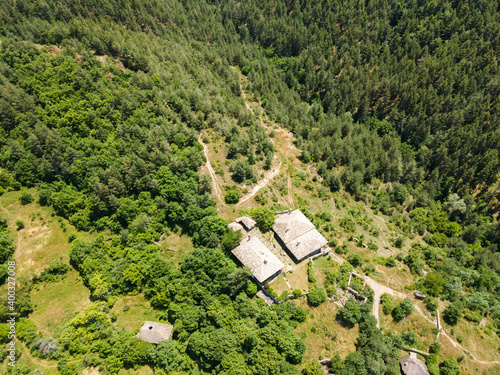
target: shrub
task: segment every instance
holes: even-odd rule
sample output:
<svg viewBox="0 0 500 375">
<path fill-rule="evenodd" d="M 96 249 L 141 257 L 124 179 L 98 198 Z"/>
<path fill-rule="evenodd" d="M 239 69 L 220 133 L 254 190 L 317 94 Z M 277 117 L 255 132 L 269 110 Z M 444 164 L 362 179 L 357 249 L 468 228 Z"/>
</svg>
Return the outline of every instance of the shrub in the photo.
<svg viewBox="0 0 500 375">
<path fill-rule="evenodd" d="M 435 315 L 438 307 L 438 300 L 435 298 L 431 297 L 427 297 L 425 301 L 427 310 L 433 315 Z"/>
<path fill-rule="evenodd" d="M 385 261 L 385 265 L 386 267 L 390 267 L 391 268 L 396 266 L 396 262 L 393 256 L 389 256 Z"/>
<path fill-rule="evenodd" d="M 395 241 L 395 247 L 399 248 L 400 249 L 404 246 L 405 238 L 405 237 L 400 236 L 402 237 L 398 237 Z"/>
<path fill-rule="evenodd" d="M 314 272 L 314 267 L 312 262 L 310 260 L 308 263 L 307 276 L 308 274 L 308 281 L 311 283 L 316 283 L 316 278 Z"/>
<path fill-rule="evenodd" d="M 412 302 L 409 298 L 405 298 L 402 302 L 393 309 L 392 312 L 393 319 L 397 322 L 401 321 L 402 320 L 412 312 L 414 311 L 414 307 Z"/>
<path fill-rule="evenodd" d="M 294 289 L 292 295 L 293 293 L 293 297 L 296 298 L 300 297 L 302 294 L 303 293 L 301 289 Z"/>
<path fill-rule="evenodd" d="M 361 309 L 359 303 L 352 299 L 348 299 L 343 307 L 339 311 L 338 316 L 346 325 L 352 326 L 360 321 L 362 317 Z"/>
<path fill-rule="evenodd" d="M 330 285 L 326 288 L 326 292 L 328 296 L 331 296 L 337 293 L 337 289 L 332 285 Z"/>
<path fill-rule="evenodd" d="M 463 312 L 463 307 L 461 303 L 457 302 L 458 303 L 453 303 L 448 306 L 443 312 L 443 318 L 447 323 L 451 325 L 455 325 L 461 320 Z"/>
<path fill-rule="evenodd" d="M 387 315 L 394 309 L 394 303 L 392 298 L 389 294 L 385 293 L 381 295 L 380 302 L 382 304 L 383 308 L 383 312 L 386 316 Z"/>
<path fill-rule="evenodd" d="M 24 191 L 19 199 L 22 205 L 26 205 L 33 202 L 34 200 L 33 196 L 29 193 Z"/>
<path fill-rule="evenodd" d="M 327 297 L 325 292 L 324 289 L 320 288 L 314 288 L 307 296 L 307 300 L 310 305 L 316 307 L 320 305 L 325 302 Z"/>
<path fill-rule="evenodd" d="M 17 227 L 17 229 L 18 231 L 24 229 L 25 227 L 25 223 L 23 221 L 19 220 L 18 219 L 15 223 Z"/>
<path fill-rule="evenodd" d="M 278 298 L 279 301 L 283 301 L 287 299 L 288 296 L 288 292 L 287 291 L 283 291 L 279 297 Z"/>
<path fill-rule="evenodd" d="M 238 202 L 241 197 L 241 196 L 240 192 L 236 190 L 231 189 L 227 191 L 227 192 L 225 195 L 225 202 L 228 204 L 234 204 Z"/>
<path fill-rule="evenodd" d="M 358 254 L 349 254 L 347 258 L 347 260 L 353 267 L 357 267 L 362 265 L 363 264 L 363 260 L 361 256 Z"/>
<path fill-rule="evenodd" d="M 440 375 L 459 375 L 460 373 L 460 367 L 457 361 L 453 358 L 449 359 L 447 359 L 442 362 L 439 366 L 440 371 Z"/>
<path fill-rule="evenodd" d="M 477 323 L 481 322 L 482 316 L 477 312 L 469 310 L 465 310 L 464 314 L 464 318 L 469 321 Z"/>
<path fill-rule="evenodd" d="M 338 246 L 335 248 L 335 252 L 338 254 L 345 254 L 349 251 L 347 242 L 346 244 L 345 242 L 342 246 Z"/>
<path fill-rule="evenodd" d="M 40 276 L 34 278 L 34 282 L 52 282 L 57 281 L 62 279 L 70 269 L 68 265 L 61 263 L 56 263 L 49 266 L 43 270 Z"/>
<path fill-rule="evenodd" d="M 365 274 L 368 275 L 372 274 L 376 272 L 376 269 L 374 265 L 372 264 L 368 264 L 364 269 Z"/>
</svg>

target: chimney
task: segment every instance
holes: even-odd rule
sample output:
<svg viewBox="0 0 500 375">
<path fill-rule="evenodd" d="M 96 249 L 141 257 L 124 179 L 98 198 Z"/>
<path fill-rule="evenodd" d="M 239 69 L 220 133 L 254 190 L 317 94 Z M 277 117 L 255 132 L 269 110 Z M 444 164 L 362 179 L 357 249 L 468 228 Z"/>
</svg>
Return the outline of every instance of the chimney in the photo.
<svg viewBox="0 0 500 375">
<path fill-rule="evenodd" d="M 291 212 L 291 209 L 289 207 L 288 214 L 292 213 Z"/>
<path fill-rule="evenodd" d="M 250 241 L 251 237 L 251 235 L 248 236 L 248 241 Z"/>
</svg>

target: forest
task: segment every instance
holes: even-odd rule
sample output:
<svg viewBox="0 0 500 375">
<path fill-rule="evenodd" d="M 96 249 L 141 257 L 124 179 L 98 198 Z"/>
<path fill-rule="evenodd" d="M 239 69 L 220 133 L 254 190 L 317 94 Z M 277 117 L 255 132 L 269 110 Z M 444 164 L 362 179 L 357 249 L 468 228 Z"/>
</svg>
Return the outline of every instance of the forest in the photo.
<svg viewBox="0 0 500 375">
<path fill-rule="evenodd" d="M 84 0 L 80 1 L 9 0 L 0 4 L 0 193 L 36 188 L 36 197 L 23 192 L 21 205 L 36 201 L 70 222 L 79 232 L 97 234 L 94 241 L 71 237 L 70 261 L 91 293 L 92 304 L 62 326 L 55 338 L 42 335 L 29 316 L 34 309 L 28 291 L 39 283 L 61 279 L 68 270 L 64 264 L 53 264 L 18 291 L 19 336 L 35 358 L 57 360 L 60 374 L 74 374 L 78 368 L 71 358 L 85 355 L 86 367 L 98 367 L 105 375 L 149 365 L 158 374 L 299 374 L 306 345 L 293 331 L 308 319 L 307 310 L 288 302 L 270 307 L 252 298 L 257 290 L 246 269 L 239 268 L 228 254 L 236 241 L 217 211 L 209 176 L 198 173 L 205 160 L 198 138 L 206 128 L 222 136 L 234 183 L 256 184 L 255 164 L 269 170 L 276 148 L 242 98 L 238 70 L 248 81 L 248 87 L 270 118 L 293 132 L 302 163 L 318 170 L 318 183 L 333 194 L 342 191 L 388 217 L 407 237 L 422 235 L 426 245 L 413 244 L 408 254 L 395 256 L 415 277 L 414 287 L 430 295 L 428 309 L 434 313 L 438 299 L 449 304 L 442 316 L 451 326 L 464 319 L 478 323 L 484 316 L 494 321 L 496 336 L 500 331 L 500 225 L 498 218 L 500 191 L 500 74 L 496 55 L 500 49 L 500 6 L 494 1 L 297 1 L 157 1 Z M 399 352 L 409 337 L 383 335 L 370 315 L 372 301 L 367 306 L 349 305 L 339 313 L 339 320 L 360 327 L 355 351 L 334 363 L 338 374 L 399 374 Z M 136 339 L 130 332 L 115 331 L 110 311 L 118 296 L 143 293 L 164 321 L 174 325 L 174 339 L 155 346 Z M 154 242 L 171 230 L 190 236 L 195 247 L 177 266 L 162 259 Z M 0 222 L 0 282 L 5 283 L 15 248 L 4 218 Z M 431 347 L 428 365 L 432 374 L 452 374 L 456 363 L 437 364 L 438 347 Z M 405 315 L 405 306 L 393 306 L 383 305 L 395 315 Z M 316 362 L 304 367 L 303 374 L 319 374 Z M 29 368 L 8 369 L 8 374 L 32 374 Z M 330 281 L 342 282 L 343 274 L 333 274 Z M 5 319 L 8 305 L 5 299 L 0 314 Z M 2 324 L 0 340 L 7 342 Z"/>
</svg>

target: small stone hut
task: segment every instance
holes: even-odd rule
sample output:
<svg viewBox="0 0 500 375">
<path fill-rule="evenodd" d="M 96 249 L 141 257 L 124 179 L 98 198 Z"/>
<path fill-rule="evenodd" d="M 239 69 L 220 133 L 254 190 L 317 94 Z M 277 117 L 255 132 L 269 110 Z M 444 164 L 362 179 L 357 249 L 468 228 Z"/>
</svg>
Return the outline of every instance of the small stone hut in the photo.
<svg viewBox="0 0 500 375">
<path fill-rule="evenodd" d="M 142 327 L 140 331 L 136 336 L 142 340 L 148 342 L 152 344 L 157 344 L 162 341 L 167 340 L 171 337 L 173 328 L 173 326 L 168 324 L 148 321 L 146 321 Z"/>
<path fill-rule="evenodd" d="M 418 359 L 416 354 L 412 352 L 408 355 L 405 355 L 401 358 L 400 363 L 402 371 L 405 375 L 430 375 L 426 365 L 422 361 Z"/>
</svg>

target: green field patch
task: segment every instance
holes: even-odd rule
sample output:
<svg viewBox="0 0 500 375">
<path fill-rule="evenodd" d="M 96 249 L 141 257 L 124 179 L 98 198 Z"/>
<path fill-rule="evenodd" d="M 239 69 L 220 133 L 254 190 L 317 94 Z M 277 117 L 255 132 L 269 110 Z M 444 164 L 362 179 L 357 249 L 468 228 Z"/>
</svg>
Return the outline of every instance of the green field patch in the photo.
<svg viewBox="0 0 500 375">
<path fill-rule="evenodd" d="M 145 321 L 156 321 L 156 315 L 149 303 L 143 295 L 137 295 L 135 296 L 123 296 L 118 298 L 110 312 L 111 316 L 116 316 L 116 326 L 124 328 L 126 331 L 133 332 L 137 331 L 141 328 Z"/>
</svg>

